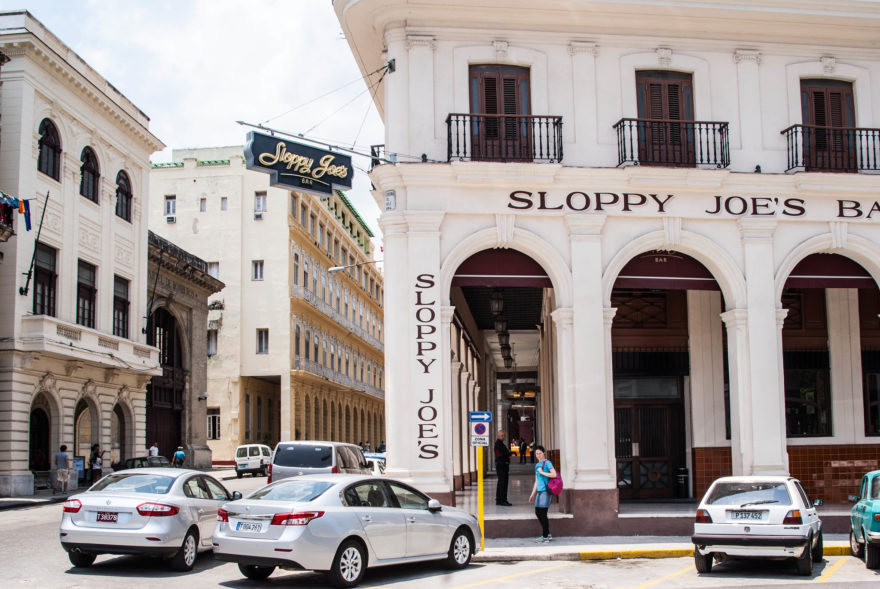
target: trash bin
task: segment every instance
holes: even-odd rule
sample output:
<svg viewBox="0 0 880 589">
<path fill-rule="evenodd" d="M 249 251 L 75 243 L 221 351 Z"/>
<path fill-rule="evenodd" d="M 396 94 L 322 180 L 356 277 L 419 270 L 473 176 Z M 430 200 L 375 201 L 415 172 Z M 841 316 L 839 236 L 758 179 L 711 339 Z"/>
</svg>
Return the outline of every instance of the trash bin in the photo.
<svg viewBox="0 0 880 589">
<path fill-rule="evenodd" d="M 687 498 L 690 496 L 689 487 L 689 474 L 688 469 L 684 467 L 680 467 L 677 472 L 676 479 L 676 496 L 679 498 Z"/>
</svg>

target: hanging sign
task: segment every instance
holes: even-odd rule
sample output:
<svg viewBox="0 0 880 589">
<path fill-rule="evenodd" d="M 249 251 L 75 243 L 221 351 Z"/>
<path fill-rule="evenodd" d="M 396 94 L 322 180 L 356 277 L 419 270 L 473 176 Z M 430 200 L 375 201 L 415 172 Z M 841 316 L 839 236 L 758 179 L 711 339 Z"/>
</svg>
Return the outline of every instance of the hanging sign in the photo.
<svg viewBox="0 0 880 589">
<path fill-rule="evenodd" d="M 248 141 L 244 151 L 246 168 L 271 174 L 270 185 L 291 189 L 304 190 L 328 194 L 332 192 L 333 186 L 352 188 L 353 169 L 350 156 L 305 145 L 277 137 L 251 131 L 248 135 Z"/>
</svg>

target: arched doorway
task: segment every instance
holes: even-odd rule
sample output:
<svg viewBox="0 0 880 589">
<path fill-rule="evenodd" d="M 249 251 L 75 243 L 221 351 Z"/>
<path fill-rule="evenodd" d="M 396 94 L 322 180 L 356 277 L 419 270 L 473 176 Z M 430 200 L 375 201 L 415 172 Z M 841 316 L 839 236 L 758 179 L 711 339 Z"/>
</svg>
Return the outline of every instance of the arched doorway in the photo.
<svg viewBox="0 0 880 589">
<path fill-rule="evenodd" d="M 127 424 L 123 409 L 119 404 L 115 404 L 111 417 L 111 436 L 110 465 L 120 463 L 132 456 L 127 456 L 128 440 Z"/>
<path fill-rule="evenodd" d="M 184 408 L 185 374 L 181 341 L 176 319 L 166 308 L 158 308 L 149 316 L 147 331 L 147 343 L 158 348 L 162 374 L 153 377 L 147 389 L 147 417 L 146 430 L 148 443 L 158 442 L 160 454 L 170 456 L 182 442 L 182 416 Z"/>
<path fill-rule="evenodd" d="M 74 413 L 74 454 L 77 456 L 84 456 L 86 461 L 87 467 L 92 445 L 99 442 L 98 428 L 99 420 L 96 409 L 85 399 L 81 398 L 77 403 Z"/>
<path fill-rule="evenodd" d="M 50 441 L 50 430 L 51 424 L 48 412 L 39 406 L 32 409 L 30 416 L 29 443 L 29 469 L 33 471 L 45 471 L 50 470 L 50 458 L 51 454 Z"/>
</svg>

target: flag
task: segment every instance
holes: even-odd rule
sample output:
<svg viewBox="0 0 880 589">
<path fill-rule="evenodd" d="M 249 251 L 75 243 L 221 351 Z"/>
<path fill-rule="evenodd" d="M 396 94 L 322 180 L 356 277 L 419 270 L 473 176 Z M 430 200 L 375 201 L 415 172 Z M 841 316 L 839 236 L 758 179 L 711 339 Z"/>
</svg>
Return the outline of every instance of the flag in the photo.
<svg viewBox="0 0 880 589">
<path fill-rule="evenodd" d="M 19 205 L 19 213 L 25 213 L 27 209 L 27 205 L 24 203 L 27 202 L 23 199 L 19 199 L 18 203 Z"/>
<path fill-rule="evenodd" d="M 20 212 L 24 213 L 25 226 L 27 231 L 31 231 L 31 223 L 30 212 L 29 201 L 22 199 L 19 200 L 20 206 Z"/>
</svg>

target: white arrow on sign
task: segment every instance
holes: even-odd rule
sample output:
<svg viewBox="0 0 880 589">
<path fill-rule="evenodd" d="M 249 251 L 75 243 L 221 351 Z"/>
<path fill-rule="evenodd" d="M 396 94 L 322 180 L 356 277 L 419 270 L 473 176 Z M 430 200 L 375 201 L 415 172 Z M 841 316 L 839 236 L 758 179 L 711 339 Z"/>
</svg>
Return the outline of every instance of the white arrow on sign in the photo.
<svg viewBox="0 0 880 589">
<path fill-rule="evenodd" d="M 469 415 L 469 421 L 491 421 L 491 417 L 492 417 L 491 413 L 479 413 L 471 412 Z"/>
</svg>

